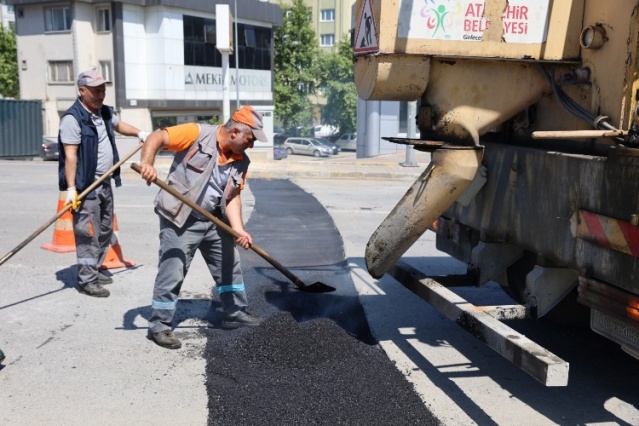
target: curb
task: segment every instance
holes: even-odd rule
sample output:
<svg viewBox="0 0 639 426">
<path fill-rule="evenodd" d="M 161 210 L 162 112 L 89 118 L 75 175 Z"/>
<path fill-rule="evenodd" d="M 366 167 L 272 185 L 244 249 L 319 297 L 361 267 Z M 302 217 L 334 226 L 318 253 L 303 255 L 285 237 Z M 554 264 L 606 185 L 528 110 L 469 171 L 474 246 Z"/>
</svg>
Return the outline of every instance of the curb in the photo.
<svg viewBox="0 0 639 426">
<path fill-rule="evenodd" d="M 263 153 L 259 155 L 251 155 L 251 164 L 249 168 L 249 179 L 325 179 L 348 180 L 416 180 L 428 166 L 430 158 L 422 157 L 416 166 L 403 166 L 398 156 L 388 156 L 381 161 L 379 157 L 359 159 L 353 158 L 311 159 L 300 156 L 292 156 L 283 160 L 274 160 Z M 173 157 L 156 157 L 155 166 L 160 176 L 164 177 L 168 174 Z M 127 163 L 122 169 L 122 174 L 136 174 Z"/>
</svg>

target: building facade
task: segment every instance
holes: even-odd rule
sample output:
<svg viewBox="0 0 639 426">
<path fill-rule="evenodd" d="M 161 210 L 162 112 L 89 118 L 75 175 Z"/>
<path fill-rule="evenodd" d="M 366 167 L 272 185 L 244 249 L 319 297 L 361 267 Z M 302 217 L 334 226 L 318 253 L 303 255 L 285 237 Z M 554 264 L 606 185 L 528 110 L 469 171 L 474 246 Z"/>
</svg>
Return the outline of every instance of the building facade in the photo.
<svg viewBox="0 0 639 426">
<path fill-rule="evenodd" d="M 35 0 L 7 0 L 15 9 L 19 73 L 22 99 L 42 99 L 45 135 L 57 135 L 60 116 L 77 98 L 76 77 L 83 70 L 97 67 L 108 81 L 106 104 L 114 106 L 122 119 L 144 129 L 153 129 L 190 121 L 216 123 L 222 122 L 223 102 L 230 102 L 231 112 L 239 105 L 250 104 L 263 114 L 266 134 L 272 136 L 274 106 L 273 95 L 273 27 L 283 23 L 280 6 L 257 0 L 169 0 L 104 2 L 89 0 L 58 2 Z M 218 26 L 233 31 L 236 25 L 239 37 L 232 38 L 234 50 L 229 59 L 229 86 L 223 86 L 223 57 L 216 47 Z M 217 23 L 215 10 L 217 4 L 228 5 L 232 15 L 237 10 L 237 23 Z"/>
<path fill-rule="evenodd" d="M 15 28 L 15 19 L 14 6 L 6 4 L 6 0 L 0 0 L 0 25 L 6 28 Z"/>
<path fill-rule="evenodd" d="M 322 50 L 331 51 L 343 37 L 350 37 L 352 25 L 352 10 L 356 0 L 303 0 L 309 11 L 309 17 L 313 29 L 317 36 L 319 46 Z M 291 5 L 292 0 L 269 0 L 271 3 Z"/>
<path fill-rule="evenodd" d="M 352 26 L 351 17 L 351 10 L 356 0 L 304 0 L 306 5 L 311 9 L 312 18 L 312 24 L 317 36 L 320 48 L 324 50 L 332 50 L 342 38 L 347 37 L 350 39 L 350 35 Z"/>
</svg>

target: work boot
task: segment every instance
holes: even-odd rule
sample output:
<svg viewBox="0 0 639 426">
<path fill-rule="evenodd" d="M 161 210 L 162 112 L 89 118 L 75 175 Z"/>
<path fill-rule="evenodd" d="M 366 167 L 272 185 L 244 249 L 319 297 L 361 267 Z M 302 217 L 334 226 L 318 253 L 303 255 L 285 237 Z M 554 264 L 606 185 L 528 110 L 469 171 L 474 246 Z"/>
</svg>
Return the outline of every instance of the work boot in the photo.
<svg viewBox="0 0 639 426">
<path fill-rule="evenodd" d="M 260 325 L 262 321 L 260 318 L 253 316 L 248 313 L 244 311 L 240 310 L 232 314 L 228 314 L 222 324 L 224 328 L 233 329 L 238 328 L 244 326 L 256 326 Z"/>
<path fill-rule="evenodd" d="M 179 349 L 181 346 L 181 341 L 175 337 L 174 333 L 170 330 L 166 330 L 158 332 L 151 334 L 154 341 L 160 346 L 170 349 Z"/>
<path fill-rule="evenodd" d="M 98 272 L 98 276 L 97 281 L 98 284 L 103 285 L 111 284 L 115 281 L 111 277 L 101 272 Z"/>
<path fill-rule="evenodd" d="M 80 290 L 86 294 L 94 297 L 98 297 L 102 298 L 109 297 L 110 292 L 106 289 L 96 280 L 96 281 L 80 286 Z"/>
</svg>

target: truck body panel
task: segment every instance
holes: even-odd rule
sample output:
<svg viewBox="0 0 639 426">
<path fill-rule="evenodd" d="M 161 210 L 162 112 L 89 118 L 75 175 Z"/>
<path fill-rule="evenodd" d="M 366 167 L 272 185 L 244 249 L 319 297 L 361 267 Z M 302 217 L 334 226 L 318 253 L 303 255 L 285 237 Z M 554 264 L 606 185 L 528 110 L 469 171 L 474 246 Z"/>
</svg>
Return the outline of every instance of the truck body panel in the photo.
<svg viewBox="0 0 639 426">
<path fill-rule="evenodd" d="M 484 151 L 473 181 L 461 195 L 415 198 L 415 194 L 436 194 L 441 180 L 458 189 L 454 165 L 438 169 L 438 180 L 425 173 L 370 238 L 366 253 L 367 266 L 374 277 L 392 269 L 394 276 L 408 276 L 392 266 L 427 227 L 437 233 L 437 248 L 466 263 L 475 286 L 495 280 L 536 319 L 553 311 L 569 299 L 590 312 L 592 330 L 620 344 L 628 353 L 639 358 L 639 76 L 639 1 L 617 0 L 608 1 L 458 0 L 412 1 L 357 0 L 354 45 L 354 70 L 358 94 L 362 99 L 418 101 L 418 138 L 401 141 L 418 149 L 437 152 L 468 147 Z M 402 235 L 407 244 L 397 244 L 391 235 Z M 430 227 L 421 224 L 434 215 L 439 217 Z"/>
</svg>

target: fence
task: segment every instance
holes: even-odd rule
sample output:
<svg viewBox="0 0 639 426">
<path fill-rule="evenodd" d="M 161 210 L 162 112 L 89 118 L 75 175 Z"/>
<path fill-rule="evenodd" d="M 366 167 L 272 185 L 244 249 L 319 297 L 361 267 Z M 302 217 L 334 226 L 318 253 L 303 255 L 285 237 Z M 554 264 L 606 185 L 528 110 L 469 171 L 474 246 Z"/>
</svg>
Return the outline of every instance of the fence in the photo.
<svg viewBox="0 0 639 426">
<path fill-rule="evenodd" d="M 0 99 L 0 157 L 31 157 L 39 155 L 43 138 L 43 123 L 41 101 L 37 100 L 10 100 Z"/>
</svg>

